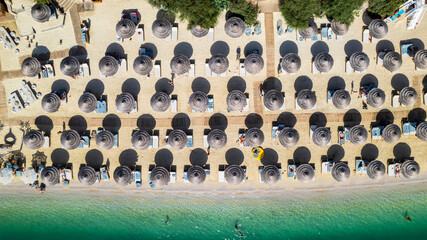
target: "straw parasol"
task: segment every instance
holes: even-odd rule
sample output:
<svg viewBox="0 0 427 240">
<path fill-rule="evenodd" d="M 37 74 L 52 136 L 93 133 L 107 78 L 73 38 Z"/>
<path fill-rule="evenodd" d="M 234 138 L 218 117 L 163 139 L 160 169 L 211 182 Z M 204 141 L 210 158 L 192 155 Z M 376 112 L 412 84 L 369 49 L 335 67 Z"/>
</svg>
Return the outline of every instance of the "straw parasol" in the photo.
<svg viewBox="0 0 427 240">
<path fill-rule="evenodd" d="M 349 139 L 352 143 L 356 145 L 360 145 L 365 143 L 368 137 L 368 132 L 366 128 L 364 126 L 360 125 L 356 125 L 356 126 L 351 127 L 349 131 Z"/>
<path fill-rule="evenodd" d="M 245 136 L 245 143 L 246 143 L 251 147 L 258 147 L 262 145 L 264 141 L 264 135 L 262 131 L 258 128 L 251 128 L 247 130 Z"/>
<path fill-rule="evenodd" d="M 156 92 L 152 97 L 150 101 L 151 106 L 153 109 L 154 110 L 158 112 L 162 112 L 166 111 L 169 107 L 171 102 L 169 95 L 163 92 Z"/>
<path fill-rule="evenodd" d="M 188 181 L 194 184 L 202 184 L 206 179 L 206 174 L 205 170 L 201 167 L 196 165 L 197 166 L 194 166 L 190 167 L 187 173 L 187 175 Z"/>
<path fill-rule="evenodd" d="M 132 146 L 138 150 L 144 150 L 150 147 L 151 142 L 151 138 L 149 134 L 149 133 L 144 130 L 138 130 L 133 134 L 131 139 L 132 145 Z"/>
<path fill-rule="evenodd" d="M 272 111 L 277 110 L 278 110 L 283 106 L 284 102 L 284 98 L 281 92 L 273 89 L 272 89 L 265 93 L 264 98 L 264 103 L 265 107 Z"/>
<path fill-rule="evenodd" d="M 168 137 L 168 144 L 173 148 L 178 150 L 182 149 L 187 146 L 187 143 L 188 139 L 186 134 L 183 130 L 177 129 L 171 131 Z"/>
<path fill-rule="evenodd" d="M 372 37 L 379 39 L 384 38 L 388 32 L 388 27 L 386 23 L 383 20 L 379 19 L 374 19 L 369 25 L 369 33 L 370 33 Z"/>
<path fill-rule="evenodd" d="M 318 28 L 316 23 L 312 21 L 310 21 L 308 22 L 308 26 L 307 28 L 302 30 L 298 30 L 299 34 L 304 38 L 311 38 L 317 34 L 318 32 Z"/>
<path fill-rule="evenodd" d="M 312 166 L 308 164 L 302 164 L 298 166 L 296 170 L 296 177 L 300 182 L 305 183 L 312 181 L 313 181 L 315 176 L 315 172 Z"/>
<path fill-rule="evenodd" d="M 334 20 L 332 20 L 331 25 L 332 30 L 336 35 L 341 36 L 345 35 L 348 31 L 349 30 L 349 26 L 346 24 L 337 22 Z"/>
<path fill-rule="evenodd" d="M 427 141 L 427 122 L 423 122 L 423 123 L 418 124 L 416 128 L 416 135 L 419 139 L 423 141 Z"/>
<path fill-rule="evenodd" d="M 48 21 L 52 14 L 49 6 L 45 4 L 36 4 L 32 6 L 31 10 L 31 14 L 34 20 L 41 23 Z"/>
<path fill-rule="evenodd" d="M 349 92 L 344 89 L 339 89 L 334 92 L 332 98 L 333 105 L 338 109 L 344 109 L 348 107 L 350 103 L 351 99 Z"/>
<path fill-rule="evenodd" d="M 24 75 L 28 77 L 34 77 L 38 75 L 40 73 L 41 69 L 41 64 L 37 58 L 32 57 L 28 57 L 22 62 L 21 69 Z"/>
<path fill-rule="evenodd" d="M 117 73 L 117 72 L 119 68 L 118 61 L 113 57 L 108 55 L 103 57 L 102 57 L 100 61 L 99 62 L 99 69 L 101 73 L 105 76 L 112 76 Z"/>
<path fill-rule="evenodd" d="M 59 108 L 61 104 L 61 101 L 58 95 L 54 93 L 49 93 L 45 95 L 42 100 L 41 103 L 43 110 L 47 113 L 52 113 L 58 111 Z"/>
<path fill-rule="evenodd" d="M 81 168 L 78 173 L 78 178 L 81 184 L 88 185 L 88 186 L 92 185 L 97 181 L 97 177 L 95 169 L 89 166 L 84 166 L 86 167 Z"/>
<path fill-rule="evenodd" d="M 217 74 L 221 74 L 227 71 L 227 70 L 229 66 L 229 62 L 227 57 L 221 54 L 214 54 L 209 60 L 209 67 L 211 70 L 213 72 Z"/>
<path fill-rule="evenodd" d="M 48 185 L 55 185 L 59 183 L 60 181 L 60 174 L 59 170 L 55 167 L 51 166 L 50 166 L 43 168 L 43 169 L 40 175 L 42 182 L 43 182 Z"/>
<path fill-rule="evenodd" d="M 114 179 L 116 183 L 120 185 L 125 186 L 131 183 L 132 181 L 132 172 L 130 168 L 126 166 L 120 166 L 116 168 L 114 172 Z"/>
<path fill-rule="evenodd" d="M 34 150 L 40 148 L 44 145 L 45 141 L 43 134 L 40 131 L 36 130 L 32 130 L 23 136 L 23 141 L 26 146 L 27 147 Z"/>
<path fill-rule="evenodd" d="M 154 186 L 158 187 L 162 187 L 165 186 L 169 183 L 170 179 L 170 175 L 169 171 L 165 168 L 160 166 L 156 167 L 151 171 L 150 179 L 150 181 Z"/>
<path fill-rule="evenodd" d="M 238 90 L 234 90 L 230 92 L 227 97 L 227 102 L 228 110 L 231 111 L 242 111 L 243 109 L 246 105 L 247 104 L 246 100 L 246 96 L 242 91 Z"/>
<path fill-rule="evenodd" d="M 351 67 L 356 71 L 362 72 L 366 70 L 368 68 L 370 61 L 368 56 L 366 53 L 359 51 L 357 52 L 356 52 L 351 55 L 349 60 L 350 62 Z"/>
<path fill-rule="evenodd" d="M 79 73 L 80 65 L 79 60 L 76 58 L 72 56 L 68 56 L 63 59 L 60 64 L 60 69 L 61 71 L 64 75 L 73 77 Z"/>
<path fill-rule="evenodd" d="M 260 54 L 252 53 L 245 58 L 244 62 L 244 66 L 246 71 L 251 74 L 256 74 L 260 72 L 263 69 L 264 65 L 264 61 Z"/>
<path fill-rule="evenodd" d="M 135 101 L 133 97 L 130 93 L 124 92 L 116 97 L 116 109 L 118 112 L 127 113 L 131 112 L 135 107 Z"/>
<path fill-rule="evenodd" d="M 241 36 L 244 32 L 245 28 L 245 24 L 243 20 L 241 18 L 237 17 L 232 17 L 228 19 L 225 24 L 225 31 L 227 35 L 233 38 L 237 38 Z"/>
<path fill-rule="evenodd" d="M 114 136 L 110 131 L 106 130 L 102 130 L 96 134 L 96 138 L 95 138 L 97 146 L 101 149 L 103 150 L 107 150 L 111 149 L 114 145 L 115 141 Z"/>
<path fill-rule="evenodd" d="M 425 48 L 424 50 L 420 50 L 416 52 L 414 58 L 415 66 L 420 69 L 427 69 L 427 51 Z"/>
<path fill-rule="evenodd" d="M 313 132 L 312 138 L 314 143 L 319 146 L 325 146 L 329 144 L 331 140 L 331 133 L 329 129 L 324 127 L 317 127 Z"/>
<path fill-rule="evenodd" d="M 240 166 L 236 165 L 229 165 L 225 170 L 224 175 L 226 182 L 232 185 L 237 185 L 241 183 L 245 178 L 245 173 L 243 169 Z"/>
<path fill-rule="evenodd" d="M 406 160 L 401 166 L 401 171 L 403 176 L 410 179 L 416 178 L 420 171 L 420 167 L 419 165 L 416 161 L 412 160 Z"/>
<path fill-rule="evenodd" d="M 172 25 L 167 19 L 161 18 L 163 19 L 158 19 L 154 21 L 152 25 L 152 29 L 153 35 L 157 37 L 158 38 L 162 39 L 166 38 L 171 34 L 172 30 Z"/>
<path fill-rule="evenodd" d="M 383 129 L 382 134 L 382 136 L 385 141 L 389 143 L 394 143 L 398 141 L 400 139 L 401 135 L 401 131 L 398 125 L 394 124 L 389 124 Z"/>
<path fill-rule="evenodd" d="M 376 160 L 369 162 L 369 164 L 367 166 L 367 173 L 370 178 L 376 180 L 374 179 L 379 179 L 383 177 L 385 173 L 385 166 L 382 162 L 378 160 Z"/>
<path fill-rule="evenodd" d="M 396 52 L 389 52 L 384 55 L 383 64 L 386 69 L 392 72 L 396 71 L 401 67 L 402 63 L 402 58 L 400 54 Z"/>
<path fill-rule="evenodd" d="M 173 57 L 170 63 L 170 65 L 172 73 L 178 74 L 179 75 L 184 74 L 188 72 L 190 68 L 190 61 L 188 57 L 184 55 L 177 55 Z"/>
<path fill-rule="evenodd" d="M 350 170 L 349 165 L 343 162 L 337 162 L 333 167 L 331 171 L 331 173 L 334 179 L 339 182 L 343 182 L 347 181 L 350 175 Z"/>
<path fill-rule="evenodd" d="M 189 98 L 189 104 L 193 111 L 200 112 L 205 112 L 208 107 L 209 102 L 208 99 L 207 95 L 203 92 L 199 91 L 195 91 Z"/>
<path fill-rule="evenodd" d="M 381 108 L 383 105 L 385 101 L 386 96 L 384 91 L 378 88 L 373 88 L 375 89 L 370 90 L 367 95 L 367 102 L 371 107 L 376 108 Z"/>
<path fill-rule="evenodd" d="M 201 27 L 199 25 L 195 25 L 193 26 L 192 26 L 190 30 L 193 35 L 194 36 L 200 38 L 206 36 L 208 34 L 209 30 Z"/>
<path fill-rule="evenodd" d="M 290 127 L 286 127 L 281 130 L 278 136 L 279 140 L 282 145 L 283 146 L 287 148 L 291 148 L 295 146 L 298 142 L 300 137 L 298 131 L 295 129 Z"/>
<path fill-rule="evenodd" d="M 418 95 L 415 89 L 411 87 L 405 87 L 400 91 L 399 95 L 399 99 L 400 103 L 404 106 L 412 106 L 416 103 L 418 96 Z"/>
<path fill-rule="evenodd" d="M 301 65 L 301 60 L 299 56 L 297 54 L 293 53 L 288 53 L 284 55 L 282 59 L 281 66 L 283 70 L 289 73 L 295 73 L 300 69 Z"/>
<path fill-rule="evenodd" d="M 87 92 L 84 92 L 80 97 L 78 101 L 79 108 L 85 113 L 89 113 L 95 111 L 95 110 L 97 106 L 97 99 L 95 95 L 91 93 Z"/>
<path fill-rule="evenodd" d="M 129 19 L 121 19 L 116 25 L 116 32 L 119 37 L 124 39 L 127 38 L 131 38 L 135 32 L 136 28 L 135 23 Z"/>
<path fill-rule="evenodd" d="M 297 95 L 297 105 L 303 109 L 311 109 L 315 106 L 316 102 L 316 97 L 315 92 L 312 91 L 307 89 L 303 89 L 305 90 L 301 90 Z"/>
<path fill-rule="evenodd" d="M 329 53 L 320 53 L 316 55 L 314 59 L 314 64 L 317 70 L 318 70 L 321 72 L 329 72 L 333 66 L 334 62 L 333 58 L 332 57 Z"/>
<path fill-rule="evenodd" d="M 274 165 L 268 165 L 262 168 L 260 175 L 261 175 L 261 180 L 266 184 L 270 185 L 275 183 L 278 181 L 279 181 L 281 174 L 278 168 Z"/>
<path fill-rule="evenodd" d="M 62 133 L 60 138 L 62 146 L 66 149 L 71 150 L 76 148 L 79 146 L 81 137 L 80 136 L 78 132 L 74 130 L 67 130 Z"/>
<path fill-rule="evenodd" d="M 151 58 L 145 55 L 141 55 L 134 59 L 133 68 L 135 72 L 141 75 L 148 75 L 152 69 L 153 68 L 153 64 Z"/>
<path fill-rule="evenodd" d="M 227 136 L 225 132 L 219 129 L 215 129 L 210 131 L 207 137 L 207 139 L 209 146 L 215 149 L 219 149 L 225 146 L 227 142 Z"/>
</svg>

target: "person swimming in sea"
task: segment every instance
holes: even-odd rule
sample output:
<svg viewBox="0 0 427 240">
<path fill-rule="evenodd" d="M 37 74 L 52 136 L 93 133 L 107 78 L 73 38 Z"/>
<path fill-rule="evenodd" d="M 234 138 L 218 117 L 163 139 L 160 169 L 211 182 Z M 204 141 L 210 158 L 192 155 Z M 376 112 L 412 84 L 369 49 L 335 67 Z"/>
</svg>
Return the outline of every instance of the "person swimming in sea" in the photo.
<svg viewBox="0 0 427 240">
<path fill-rule="evenodd" d="M 168 224 L 169 222 L 169 216 L 167 214 L 166 217 L 165 224 Z"/>
<path fill-rule="evenodd" d="M 239 226 L 238 220 L 236 220 L 235 223 L 235 228 L 237 232 L 240 236 L 244 237 L 243 233 L 240 231 Z"/>
<path fill-rule="evenodd" d="M 408 211 L 406 211 L 405 214 L 405 219 L 409 222 L 411 222 L 412 221 L 410 217 L 409 216 Z"/>
</svg>

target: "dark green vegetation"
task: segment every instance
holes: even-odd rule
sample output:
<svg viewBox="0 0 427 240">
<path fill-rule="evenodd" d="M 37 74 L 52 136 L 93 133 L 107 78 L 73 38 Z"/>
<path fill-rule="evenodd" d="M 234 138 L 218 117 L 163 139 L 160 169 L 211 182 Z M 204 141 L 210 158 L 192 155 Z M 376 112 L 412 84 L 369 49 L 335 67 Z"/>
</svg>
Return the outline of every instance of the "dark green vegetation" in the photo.
<svg viewBox="0 0 427 240">
<path fill-rule="evenodd" d="M 240 15 L 244 17 L 244 20 L 246 24 L 251 25 L 255 25 L 257 21 L 257 16 L 258 8 L 255 6 L 251 4 L 246 2 L 246 0 L 230 0 L 228 6 L 229 11 Z"/>
<path fill-rule="evenodd" d="M 287 24 L 295 28 L 300 29 L 304 29 L 307 27 L 307 23 L 310 18 L 313 17 L 315 10 L 317 7 L 317 0 L 282 0 L 280 3 L 279 8 Z"/>
<path fill-rule="evenodd" d="M 364 2 L 366 0 L 320 0 L 321 7 L 320 8 L 323 13 L 328 17 L 333 19 L 337 22 L 344 23 L 348 25 L 350 25 L 354 20 L 354 10 L 356 10 L 360 8 Z"/>
<path fill-rule="evenodd" d="M 400 5 L 406 2 L 406 0 L 370 0 L 369 2 L 369 6 L 367 10 L 370 13 L 378 15 L 382 17 L 382 18 L 390 16 L 392 16 L 397 9 L 398 9 Z"/>
<path fill-rule="evenodd" d="M 51 3 L 51 0 L 34 0 L 35 3 L 40 4 L 47 4 Z"/>
</svg>

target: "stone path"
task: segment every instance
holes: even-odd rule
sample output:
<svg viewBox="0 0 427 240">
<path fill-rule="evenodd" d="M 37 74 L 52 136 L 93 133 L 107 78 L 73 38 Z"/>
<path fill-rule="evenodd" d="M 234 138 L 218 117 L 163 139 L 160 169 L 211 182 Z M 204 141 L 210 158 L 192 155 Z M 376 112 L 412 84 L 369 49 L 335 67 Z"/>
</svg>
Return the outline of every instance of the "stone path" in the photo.
<svg viewBox="0 0 427 240">
<path fill-rule="evenodd" d="M 276 70 L 275 63 L 275 51 L 274 32 L 273 13 L 269 12 L 271 13 L 265 13 L 265 27 L 266 47 L 266 57 L 267 77 L 274 77 L 275 75 Z"/>
</svg>

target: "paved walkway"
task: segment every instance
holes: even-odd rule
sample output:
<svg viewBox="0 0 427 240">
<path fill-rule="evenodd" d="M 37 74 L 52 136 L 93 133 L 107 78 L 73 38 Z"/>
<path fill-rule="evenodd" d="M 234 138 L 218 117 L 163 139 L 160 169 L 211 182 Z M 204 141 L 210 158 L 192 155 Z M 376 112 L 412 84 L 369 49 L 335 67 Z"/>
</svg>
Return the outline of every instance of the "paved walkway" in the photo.
<svg viewBox="0 0 427 240">
<path fill-rule="evenodd" d="M 271 13 L 265 13 L 265 27 L 266 47 L 266 51 L 267 55 L 266 59 L 267 73 L 267 77 L 274 77 L 276 72 L 275 61 L 275 49 L 274 34 L 273 13 L 269 12 Z"/>
<path fill-rule="evenodd" d="M 81 23 L 77 5 L 75 3 L 71 8 L 69 12 L 73 25 L 75 40 L 78 45 L 82 45 L 83 44 L 82 39 L 81 27 Z"/>
</svg>

